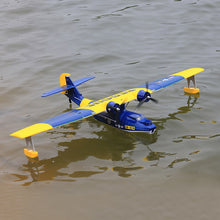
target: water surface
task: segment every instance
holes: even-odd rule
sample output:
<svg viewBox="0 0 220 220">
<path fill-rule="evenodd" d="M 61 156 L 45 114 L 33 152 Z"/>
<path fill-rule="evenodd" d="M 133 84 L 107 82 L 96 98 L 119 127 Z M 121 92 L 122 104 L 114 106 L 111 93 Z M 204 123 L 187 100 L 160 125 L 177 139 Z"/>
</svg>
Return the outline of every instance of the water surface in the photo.
<svg viewBox="0 0 220 220">
<path fill-rule="evenodd" d="M 0 38 L 1 42 L 0 99 L 1 138 L 0 161 L 0 215 L 1 219 L 89 219 L 215 219 L 220 215 L 218 205 L 220 201 L 219 188 L 220 179 L 219 170 L 220 153 L 219 146 L 220 137 L 219 94 L 220 45 L 219 41 L 220 29 L 220 2 L 216 0 L 210 1 L 189 0 L 125 1 L 84 1 L 56 0 L 44 1 L 2 0 L 0 4 Z M 72 105 L 60 94 L 44 98 L 40 97 L 42 93 L 58 86 L 60 73 L 70 72 L 72 79 L 95 75 L 95 79 L 79 87 L 84 96 L 96 100 L 139 85 L 146 81 L 152 81 L 191 67 L 201 67 L 206 70 L 197 76 L 197 84 L 200 89 L 200 95 L 196 97 L 185 95 L 183 91 L 186 82 L 181 82 L 154 94 L 154 98 L 159 99 L 159 104 L 149 103 L 143 106 L 139 111 L 154 122 L 157 126 L 157 132 L 152 135 L 127 133 L 113 128 L 99 122 L 92 118 L 62 126 L 51 131 L 36 135 L 34 139 L 39 155 L 38 160 L 28 160 L 23 154 L 24 141 L 9 136 L 9 134 L 28 125 L 42 121 L 76 107 Z M 137 103 L 129 103 L 129 109 L 134 111 Z"/>
</svg>

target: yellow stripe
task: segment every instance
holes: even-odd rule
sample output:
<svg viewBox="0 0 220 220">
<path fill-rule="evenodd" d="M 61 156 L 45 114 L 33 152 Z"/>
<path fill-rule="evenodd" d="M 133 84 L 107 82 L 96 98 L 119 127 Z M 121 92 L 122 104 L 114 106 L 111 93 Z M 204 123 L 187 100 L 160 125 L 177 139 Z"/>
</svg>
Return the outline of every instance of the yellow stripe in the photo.
<svg viewBox="0 0 220 220">
<path fill-rule="evenodd" d="M 92 100 L 85 98 L 81 101 L 80 106 L 81 107 L 83 107 L 88 105 Z"/>
<path fill-rule="evenodd" d="M 15 132 L 9 135 L 12 136 L 23 139 L 24 138 L 29 137 L 36 134 L 49 130 L 53 128 L 51 125 L 44 123 L 39 123 L 32 125 L 20 130 Z"/>
<path fill-rule="evenodd" d="M 91 103 L 84 107 L 82 107 L 80 108 L 87 109 L 94 111 L 97 114 L 106 110 L 106 105 L 111 101 L 112 101 L 119 104 L 120 105 L 131 101 L 136 99 L 137 97 L 138 92 L 141 90 L 146 90 L 145 88 L 133 88 L 135 89 L 130 89 L 116 94 L 105 98 Z M 153 91 L 148 90 L 150 93 Z"/>
<path fill-rule="evenodd" d="M 190 68 L 192 69 L 188 69 L 171 75 L 169 76 L 175 76 L 176 75 L 184 77 L 185 79 L 197 74 L 205 70 L 202 68 Z"/>
</svg>

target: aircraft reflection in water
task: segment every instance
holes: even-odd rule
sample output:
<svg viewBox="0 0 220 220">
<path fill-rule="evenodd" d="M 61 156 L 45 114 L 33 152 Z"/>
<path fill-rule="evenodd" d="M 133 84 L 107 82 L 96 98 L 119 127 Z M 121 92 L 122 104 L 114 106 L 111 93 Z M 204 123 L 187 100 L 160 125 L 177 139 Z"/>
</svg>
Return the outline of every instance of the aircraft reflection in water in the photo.
<svg viewBox="0 0 220 220">
<path fill-rule="evenodd" d="M 87 119 L 89 127 L 91 127 L 92 133 L 95 137 L 93 138 L 81 138 L 66 142 L 59 142 L 58 156 L 48 159 L 29 159 L 27 164 L 23 164 L 22 171 L 28 171 L 31 175 L 31 180 L 29 175 L 12 174 L 18 178 L 18 181 L 23 181 L 25 186 L 37 181 L 48 181 L 52 180 L 63 181 L 74 181 L 80 177 L 89 177 L 96 174 L 100 174 L 109 171 L 117 172 L 119 176 L 128 177 L 136 170 L 143 169 L 143 161 L 155 161 L 154 164 L 145 163 L 145 166 L 157 166 L 161 158 L 175 155 L 177 153 L 155 152 L 150 148 L 150 145 L 156 142 L 158 137 L 157 132 L 151 135 L 138 133 L 128 133 L 100 123 L 92 119 Z M 197 101 L 197 97 L 188 96 L 187 106 L 180 107 L 177 112 L 168 115 L 168 117 L 160 119 L 151 119 L 157 126 L 158 130 L 164 129 L 164 125 L 169 119 L 179 120 L 175 115 L 188 113 Z M 74 137 L 74 132 L 78 132 L 80 129 L 81 122 L 76 123 L 63 126 L 61 128 L 68 131 L 53 131 L 52 134 L 54 134 L 64 137 L 71 135 Z M 146 145 L 146 156 L 142 159 L 142 163 L 135 161 L 131 152 L 135 149 L 138 142 L 142 144 Z M 172 168 L 176 163 L 190 160 L 185 158 L 175 160 L 167 166 Z M 73 128 L 73 132 L 69 130 Z M 83 164 L 79 163 L 83 160 Z M 74 163 L 73 167 L 70 163 Z M 136 164 L 142 164 L 139 166 Z M 102 160 L 101 162 L 97 160 Z"/>
</svg>

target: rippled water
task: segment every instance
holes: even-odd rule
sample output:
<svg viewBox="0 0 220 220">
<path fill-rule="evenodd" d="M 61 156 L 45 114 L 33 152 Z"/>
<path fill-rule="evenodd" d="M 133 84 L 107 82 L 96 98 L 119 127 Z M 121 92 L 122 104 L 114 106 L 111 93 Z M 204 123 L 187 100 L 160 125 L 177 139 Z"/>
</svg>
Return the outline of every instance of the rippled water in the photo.
<svg viewBox="0 0 220 220">
<path fill-rule="evenodd" d="M 217 219 L 219 215 L 220 151 L 219 147 L 220 135 L 219 97 L 220 41 L 220 2 L 216 0 L 176 0 L 99 1 L 86 1 L 54 0 L 46 1 L 2 0 L 0 4 L 0 37 L 1 53 L 0 86 L 1 102 L 0 117 L 1 121 L 0 176 L 0 219 L 155 219 Z M 64 72 L 70 72 L 73 79 L 89 76 L 96 76 L 93 80 L 79 87 L 85 97 L 96 100 L 139 85 L 146 81 L 152 81 L 191 67 L 201 67 L 206 70 L 197 76 L 197 84 L 200 89 L 200 96 L 190 97 L 184 94 L 183 89 L 186 83 L 181 82 L 154 94 L 154 98 L 159 99 L 159 104 L 149 103 L 138 110 L 157 125 L 157 132 L 152 135 L 127 133 L 98 122 L 92 118 L 60 127 L 33 137 L 39 154 L 39 160 L 28 160 L 23 154 L 24 141 L 8 136 L 13 132 L 24 127 L 44 120 L 73 108 L 63 96 L 59 94 L 46 98 L 41 98 L 41 93 L 59 86 L 59 75 Z M 135 110 L 136 102 L 129 104 L 129 109 Z"/>
</svg>

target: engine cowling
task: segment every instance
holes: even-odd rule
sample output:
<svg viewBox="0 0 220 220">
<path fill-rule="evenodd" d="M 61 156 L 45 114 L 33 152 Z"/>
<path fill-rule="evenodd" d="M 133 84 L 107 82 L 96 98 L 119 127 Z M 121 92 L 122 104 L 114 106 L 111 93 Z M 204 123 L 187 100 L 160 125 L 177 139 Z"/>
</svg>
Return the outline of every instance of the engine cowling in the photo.
<svg viewBox="0 0 220 220">
<path fill-rule="evenodd" d="M 144 100 L 145 99 L 147 100 L 144 102 L 148 102 L 150 100 L 151 94 L 150 93 L 143 90 L 140 90 L 137 95 L 137 100 L 140 102 Z M 147 98 L 148 97 L 150 98 Z"/>
<path fill-rule="evenodd" d="M 106 111 L 109 113 L 113 113 L 121 111 L 120 110 L 120 105 L 119 104 L 112 101 L 108 103 L 106 107 Z"/>
</svg>

